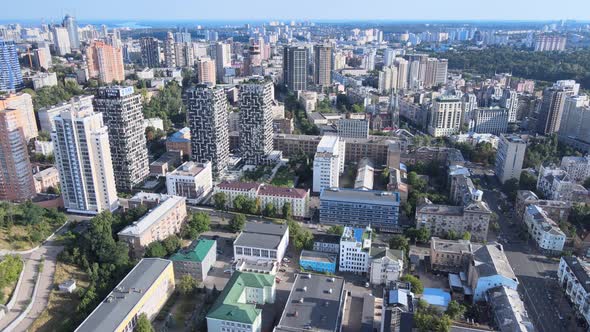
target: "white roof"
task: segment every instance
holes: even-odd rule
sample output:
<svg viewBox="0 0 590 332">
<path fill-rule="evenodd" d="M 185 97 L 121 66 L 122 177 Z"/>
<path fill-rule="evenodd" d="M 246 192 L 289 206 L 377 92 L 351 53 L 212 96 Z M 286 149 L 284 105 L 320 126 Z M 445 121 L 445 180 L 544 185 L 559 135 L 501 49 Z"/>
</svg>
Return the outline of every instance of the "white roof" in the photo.
<svg viewBox="0 0 590 332">
<path fill-rule="evenodd" d="M 317 147 L 317 152 L 329 152 L 335 154 L 339 153 L 338 152 L 338 148 L 339 138 L 338 136 L 324 135 L 326 136 L 322 136 L 322 138 L 319 143 Z"/>
<path fill-rule="evenodd" d="M 139 220 L 131 225 L 127 227 L 118 233 L 119 235 L 138 236 L 146 230 L 152 225 L 157 222 L 171 209 L 177 204 L 186 198 L 178 196 L 169 196 L 165 200 Z"/>
</svg>

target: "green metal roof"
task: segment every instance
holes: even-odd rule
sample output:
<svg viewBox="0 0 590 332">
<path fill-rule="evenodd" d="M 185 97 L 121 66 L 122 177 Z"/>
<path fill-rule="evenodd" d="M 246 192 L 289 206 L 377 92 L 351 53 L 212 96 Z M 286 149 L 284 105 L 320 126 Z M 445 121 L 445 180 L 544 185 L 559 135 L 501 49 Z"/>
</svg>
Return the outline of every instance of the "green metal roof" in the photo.
<svg viewBox="0 0 590 332">
<path fill-rule="evenodd" d="M 214 240 L 206 239 L 200 239 L 196 245 L 192 245 L 188 248 L 179 250 L 179 251 L 170 257 L 170 260 L 175 261 L 191 261 L 202 262 L 213 246 L 215 242 Z"/>
<path fill-rule="evenodd" d="M 265 274 L 242 272 L 236 271 L 232 276 L 226 285 L 223 291 L 220 295 L 207 315 L 208 318 L 232 321 L 249 324 L 253 324 L 257 318 L 261 313 L 262 309 L 257 309 L 255 304 L 238 303 L 238 300 L 246 287 L 256 288 L 271 287 L 275 284 L 275 278 L 273 275 Z"/>
</svg>

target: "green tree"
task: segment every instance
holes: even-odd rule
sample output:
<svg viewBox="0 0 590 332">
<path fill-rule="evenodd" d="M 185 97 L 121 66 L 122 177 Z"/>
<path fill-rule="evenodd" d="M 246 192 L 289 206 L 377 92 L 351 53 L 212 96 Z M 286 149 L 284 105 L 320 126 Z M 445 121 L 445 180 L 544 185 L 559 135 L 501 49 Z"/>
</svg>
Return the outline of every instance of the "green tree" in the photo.
<svg viewBox="0 0 590 332">
<path fill-rule="evenodd" d="M 242 195 L 237 195 L 234 199 L 233 204 L 233 208 L 237 211 L 243 212 L 245 208 L 246 202 L 248 199 L 246 196 Z"/>
<path fill-rule="evenodd" d="M 405 282 L 409 282 L 411 285 L 411 291 L 416 294 L 422 294 L 424 290 L 424 287 L 421 281 L 416 277 L 412 275 L 408 274 L 405 274 L 400 280 Z"/>
<path fill-rule="evenodd" d="M 282 207 L 282 215 L 284 219 L 290 220 L 292 217 L 292 206 L 290 202 L 285 202 Z"/>
<path fill-rule="evenodd" d="M 245 215 L 241 214 L 235 214 L 229 222 L 229 227 L 232 232 L 236 233 L 241 231 L 244 227 L 246 222 L 246 218 Z"/>
<path fill-rule="evenodd" d="M 202 233 L 210 230 L 210 217 L 208 213 L 202 212 L 197 212 L 191 216 L 188 222 L 183 230 L 183 234 L 184 236 L 194 240 Z"/>
<path fill-rule="evenodd" d="M 455 320 L 459 318 L 465 313 L 466 309 L 467 308 L 454 300 L 450 301 L 447 307 L 447 309 L 445 313 L 453 320 Z"/>
<path fill-rule="evenodd" d="M 277 212 L 276 208 L 273 203 L 269 203 L 265 205 L 263 214 L 266 216 L 271 217 L 271 218 L 276 216 Z"/>
<path fill-rule="evenodd" d="M 293 239 L 293 244 L 295 248 L 299 251 L 305 249 L 309 250 L 313 248 L 313 235 L 310 230 L 306 229 L 301 229 L 295 236 Z"/>
<path fill-rule="evenodd" d="M 219 192 L 213 195 L 214 205 L 215 209 L 221 210 L 225 210 L 227 205 L 227 195 L 223 192 Z"/>
<path fill-rule="evenodd" d="M 154 329 L 150 321 L 145 313 L 141 313 L 137 321 L 137 323 L 134 329 L 134 332 L 154 332 Z"/>
<path fill-rule="evenodd" d="M 465 240 L 470 241 L 471 239 L 471 233 L 467 231 L 463 233 L 462 239 Z"/>
<path fill-rule="evenodd" d="M 401 235 L 393 235 L 389 241 L 389 246 L 392 250 L 393 249 L 403 250 L 405 254 L 408 254 L 409 250 L 409 242 L 407 238 L 405 236 Z"/>
<path fill-rule="evenodd" d="M 502 190 L 507 196 L 510 201 L 514 201 L 516 199 L 517 191 L 519 188 L 519 183 L 518 179 L 509 179 L 504 184 L 503 183 Z"/>
<path fill-rule="evenodd" d="M 162 245 L 163 245 L 168 255 L 175 253 L 182 246 L 181 241 L 178 236 L 174 235 L 171 235 L 162 241 Z"/>
<path fill-rule="evenodd" d="M 180 293 L 186 296 L 191 294 L 195 291 L 198 286 L 198 283 L 192 276 L 188 275 L 183 275 L 178 285 L 178 289 Z"/>
<path fill-rule="evenodd" d="M 145 253 L 145 257 L 159 257 L 161 258 L 167 255 L 167 252 L 165 247 L 160 242 L 156 241 L 151 243 L 147 246 Z"/>
<path fill-rule="evenodd" d="M 524 190 L 535 191 L 536 189 L 537 182 L 537 178 L 530 173 L 526 171 L 522 171 L 520 178 L 519 184 L 519 188 L 520 190 Z"/>
<path fill-rule="evenodd" d="M 327 231 L 328 234 L 333 234 L 341 236 L 342 235 L 344 230 L 344 226 L 338 225 L 333 225 L 335 226 L 331 226 Z"/>
</svg>

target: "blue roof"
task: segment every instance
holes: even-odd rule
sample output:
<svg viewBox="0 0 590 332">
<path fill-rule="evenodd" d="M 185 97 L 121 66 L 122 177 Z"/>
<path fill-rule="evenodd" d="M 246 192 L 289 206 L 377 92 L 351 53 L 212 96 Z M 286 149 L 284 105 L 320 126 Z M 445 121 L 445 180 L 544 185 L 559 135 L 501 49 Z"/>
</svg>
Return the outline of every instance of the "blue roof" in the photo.
<svg viewBox="0 0 590 332">
<path fill-rule="evenodd" d="M 365 230 L 366 229 L 360 228 L 354 228 L 353 231 L 354 231 L 354 235 L 356 242 L 363 242 L 363 234 Z"/>
<path fill-rule="evenodd" d="M 443 307 L 447 307 L 451 299 L 451 294 L 441 289 L 435 288 L 424 288 L 424 291 L 422 297 L 425 301 L 431 305 L 439 306 Z"/>
<path fill-rule="evenodd" d="M 187 127 L 186 127 L 174 133 L 166 139 L 170 142 L 179 142 L 177 143 L 186 142 L 190 142 L 190 139 L 187 139 L 183 137 L 186 133 L 190 133 L 190 129 Z"/>
<path fill-rule="evenodd" d="M 402 170 L 406 172 L 407 172 L 407 167 L 404 163 L 400 163 L 400 170 Z"/>
<path fill-rule="evenodd" d="M 407 294 L 408 296 L 407 290 L 397 289 L 393 290 L 390 290 L 389 295 L 389 303 L 392 304 L 400 304 L 406 306 L 408 306 L 408 299 Z"/>
</svg>

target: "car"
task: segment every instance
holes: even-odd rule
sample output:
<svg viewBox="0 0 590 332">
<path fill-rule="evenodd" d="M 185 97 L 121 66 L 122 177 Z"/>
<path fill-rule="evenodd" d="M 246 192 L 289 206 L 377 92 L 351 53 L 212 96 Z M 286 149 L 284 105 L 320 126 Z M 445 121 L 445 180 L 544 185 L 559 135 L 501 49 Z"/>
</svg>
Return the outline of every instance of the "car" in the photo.
<svg viewBox="0 0 590 332">
<path fill-rule="evenodd" d="M 223 250 L 219 249 L 217 250 L 217 254 L 223 254 Z"/>
<path fill-rule="evenodd" d="M 232 272 L 232 270 L 230 269 L 226 269 L 225 271 L 224 269 L 224 274 L 231 274 Z"/>
<path fill-rule="evenodd" d="M 281 268 L 280 267 L 279 272 L 286 272 L 286 269 L 285 268 Z"/>
<path fill-rule="evenodd" d="M 285 257 L 284 259 L 283 257 L 283 262 L 288 263 L 292 262 L 291 261 L 290 259 Z"/>
</svg>

